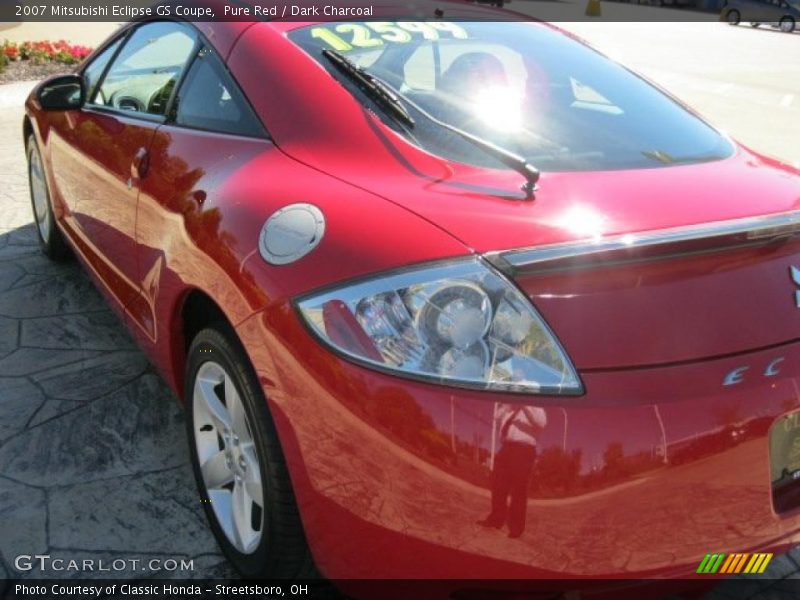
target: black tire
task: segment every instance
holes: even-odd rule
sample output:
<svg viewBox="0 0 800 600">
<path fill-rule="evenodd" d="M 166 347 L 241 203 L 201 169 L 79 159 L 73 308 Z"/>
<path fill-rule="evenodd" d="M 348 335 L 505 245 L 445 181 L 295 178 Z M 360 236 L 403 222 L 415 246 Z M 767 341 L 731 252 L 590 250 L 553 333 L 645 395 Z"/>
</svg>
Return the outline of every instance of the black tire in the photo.
<svg viewBox="0 0 800 600">
<path fill-rule="evenodd" d="M 781 31 L 785 33 L 790 33 L 794 32 L 796 25 L 795 19 L 791 17 L 783 17 L 779 23 Z"/>
<path fill-rule="evenodd" d="M 249 578 L 269 578 L 292 579 L 317 577 L 306 541 L 290 479 L 275 427 L 257 378 L 249 360 L 233 332 L 223 323 L 203 330 L 195 337 L 188 352 L 185 383 L 185 397 L 187 413 L 187 426 L 193 469 L 204 508 L 211 528 L 223 552 L 238 572 Z M 244 406 L 258 457 L 264 490 L 263 522 L 260 541 L 251 553 L 241 553 L 229 540 L 221 527 L 213 510 L 200 468 L 195 434 L 193 393 L 196 376 L 201 366 L 210 361 L 221 366 L 231 378 Z"/>
<path fill-rule="evenodd" d="M 729 11 L 726 16 L 726 20 L 729 25 L 739 25 L 741 20 L 741 16 L 739 11 L 734 9 Z"/>
<path fill-rule="evenodd" d="M 69 259 L 72 255 L 61 230 L 58 225 L 52 207 L 52 203 L 47 180 L 44 174 L 44 164 L 34 135 L 30 135 L 27 140 L 26 149 L 28 164 L 29 190 L 32 210 L 34 218 L 34 224 L 39 242 L 40 248 L 45 256 L 54 261 L 63 261 Z M 45 214 L 41 217 L 46 220 L 46 225 L 40 225 L 34 198 L 34 180 L 33 169 L 36 164 L 42 171 L 42 181 L 44 197 L 44 208 Z"/>
</svg>

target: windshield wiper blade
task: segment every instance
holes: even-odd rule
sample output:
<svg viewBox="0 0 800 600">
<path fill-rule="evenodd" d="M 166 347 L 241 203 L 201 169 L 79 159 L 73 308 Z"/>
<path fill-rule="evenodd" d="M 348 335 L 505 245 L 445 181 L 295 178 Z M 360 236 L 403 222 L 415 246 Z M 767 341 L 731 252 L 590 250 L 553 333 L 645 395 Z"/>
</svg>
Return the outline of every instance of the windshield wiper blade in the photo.
<svg viewBox="0 0 800 600">
<path fill-rule="evenodd" d="M 389 83 L 384 83 L 392 92 L 403 97 L 404 101 L 427 120 L 459 136 L 468 142 L 474 145 L 506 166 L 519 173 L 527 180 L 521 189 L 526 193 L 525 200 L 533 200 L 537 182 L 540 177 L 540 171 L 523 157 L 513 152 L 475 135 L 463 130 L 432 115 L 416 103 L 398 92 Z"/>
<path fill-rule="evenodd" d="M 401 123 L 409 127 L 414 127 L 415 122 L 404 106 L 395 92 L 384 82 L 357 65 L 339 52 L 324 48 L 321 53 L 338 69 L 352 81 L 366 94 L 386 109 L 395 118 Z"/>
<path fill-rule="evenodd" d="M 521 187 L 525 194 L 525 200 L 533 199 L 537 183 L 540 177 L 540 171 L 523 157 L 515 153 L 439 119 L 405 96 L 388 83 L 357 65 L 337 51 L 323 48 L 322 54 L 352 80 L 366 93 L 384 106 L 400 121 L 410 127 L 414 126 L 415 122 L 405 107 L 404 103 L 410 106 L 427 120 L 457 135 L 477 147 L 503 164 L 525 177 L 526 183 Z"/>
</svg>

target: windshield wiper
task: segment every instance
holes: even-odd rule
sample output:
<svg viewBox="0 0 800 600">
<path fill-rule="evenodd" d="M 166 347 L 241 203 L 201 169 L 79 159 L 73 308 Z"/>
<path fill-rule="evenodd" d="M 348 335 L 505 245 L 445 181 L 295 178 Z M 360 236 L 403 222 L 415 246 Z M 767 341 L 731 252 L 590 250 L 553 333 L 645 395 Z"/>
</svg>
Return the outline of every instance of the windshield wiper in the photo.
<svg viewBox="0 0 800 600">
<path fill-rule="evenodd" d="M 477 147 L 503 164 L 524 176 L 527 182 L 522 186 L 526 200 L 533 199 L 540 172 L 524 158 L 489 141 L 467 132 L 455 126 L 440 120 L 398 91 L 390 84 L 365 70 L 337 51 L 323 48 L 322 54 L 373 99 L 381 104 L 399 121 L 409 127 L 414 127 L 415 122 L 404 106 L 403 101 L 429 121 L 457 135 Z"/>
<path fill-rule="evenodd" d="M 322 54 L 335 66 L 352 81 L 366 94 L 381 105 L 402 124 L 412 128 L 415 124 L 414 120 L 405 108 L 397 95 L 381 80 L 372 75 L 338 52 L 330 49 L 323 49 Z"/>
<path fill-rule="evenodd" d="M 525 192 L 525 200 L 533 200 L 537 182 L 540 177 L 540 171 L 523 157 L 494 143 L 472 134 L 446 122 L 439 120 L 413 101 L 404 96 L 404 101 L 411 106 L 428 120 L 441 127 L 448 130 L 477 147 L 506 166 L 522 175 L 526 180 L 521 189 Z"/>
</svg>

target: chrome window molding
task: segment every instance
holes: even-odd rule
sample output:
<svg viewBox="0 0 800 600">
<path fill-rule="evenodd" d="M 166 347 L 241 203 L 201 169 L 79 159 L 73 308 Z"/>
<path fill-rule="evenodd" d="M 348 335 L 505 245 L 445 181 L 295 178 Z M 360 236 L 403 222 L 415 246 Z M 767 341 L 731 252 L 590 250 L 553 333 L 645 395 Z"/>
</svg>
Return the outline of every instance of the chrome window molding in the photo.
<svg viewBox="0 0 800 600">
<path fill-rule="evenodd" d="M 748 244 L 766 243 L 791 237 L 800 233 L 800 209 L 785 212 L 754 217 L 750 217 L 627 234 L 593 238 L 584 240 L 489 253 L 483 256 L 494 266 L 506 272 L 516 273 L 542 267 L 549 267 L 556 263 L 563 262 L 573 264 L 619 258 L 640 258 L 640 249 L 651 248 L 655 250 L 684 251 L 711 250 Z"/>
</svg>

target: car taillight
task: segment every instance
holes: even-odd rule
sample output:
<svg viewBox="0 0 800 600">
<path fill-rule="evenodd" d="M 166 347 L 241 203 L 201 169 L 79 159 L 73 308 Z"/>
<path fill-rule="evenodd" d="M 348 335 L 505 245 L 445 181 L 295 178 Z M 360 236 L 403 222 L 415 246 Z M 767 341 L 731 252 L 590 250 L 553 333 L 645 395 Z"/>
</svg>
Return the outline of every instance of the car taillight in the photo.
<svg viewBox="0 0 800 600">
<path fill-rule="evenodd" d="M 297 309 L 311 329 L 325 344 L 346 357 L 364 365 L 400 375 L 444 384 L 494 390 L 542 394 L 581 394 L 583 389 L 575 369 L 553 334 L 527 298 L 508 280 L 480 259 L 472 258 L 383 274 L 367 280 L 303 297 L 297 301 Z"/>
</svg>

